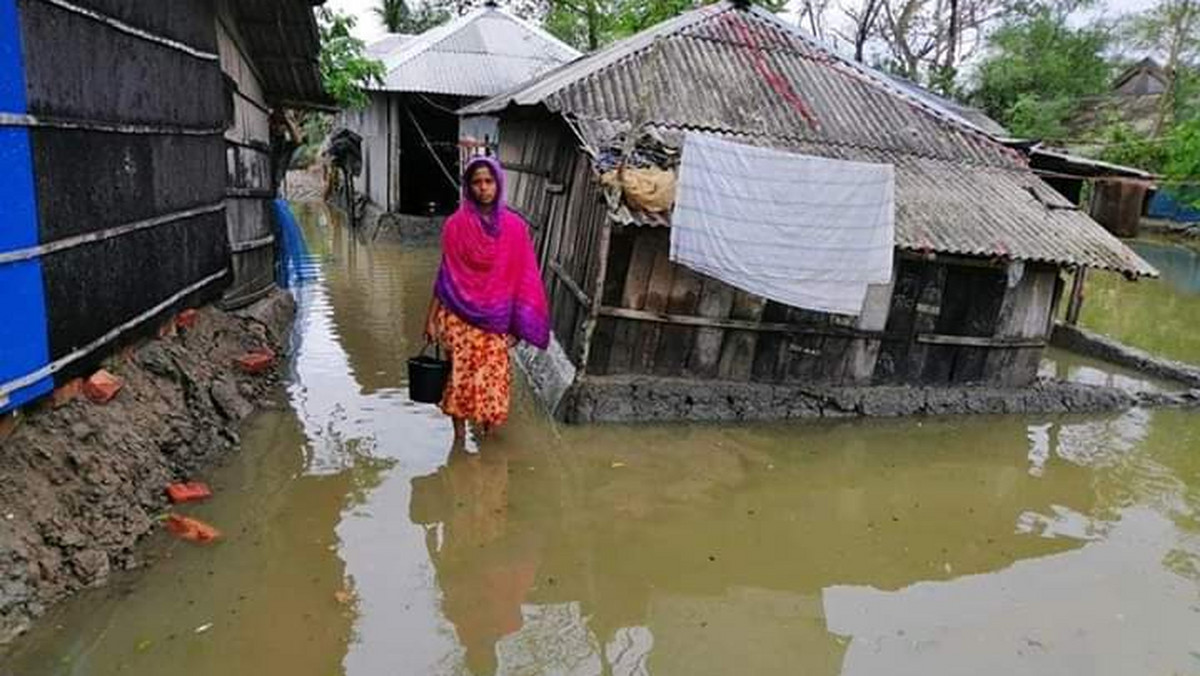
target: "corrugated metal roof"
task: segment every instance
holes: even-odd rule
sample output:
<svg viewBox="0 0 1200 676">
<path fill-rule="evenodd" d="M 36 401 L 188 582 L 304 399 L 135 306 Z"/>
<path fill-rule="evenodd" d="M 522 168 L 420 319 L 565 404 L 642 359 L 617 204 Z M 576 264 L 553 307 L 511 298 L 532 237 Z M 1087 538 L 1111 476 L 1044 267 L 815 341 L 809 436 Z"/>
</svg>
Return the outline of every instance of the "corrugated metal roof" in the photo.
<svg viewBox="0 0 1200 676">
<path fill-rule="evenodd" d="M 948 115 L 957 117 L 960 122 L 966 125 L 972 126 L 998 139 L 1004 139 L 1011 136 L 1007 129 L 996 121 L 986 115 L 982 110 L 961 104 L 937 94 L 905 78 L 895 75 L 885 73 L 883 74 L 910 94 L 922 99 L 931 106 L 939 107 Z"/>
<path fill-rule="evenodd" d="M 545 32 L 496 7 L 485 7 L 399 44 L 390 36 L 367 47 L 377 52 L 388 70 L 381 91 L 419 92 L 465 96 L 490 96 L 524 82 L 579 56 L 579 52 Z M 392 40 L 391 45 L 381 43 Z"/>
<path fill-rule="evenodd" d="M 463 115 L 496 113 L 512 105 L 543 105 L 577 122 L 587 142 L 599 146 L 634 124 L 647 124 L 669 136 L 685 129 L 734 136 L 746 142 L 823 156 L 894 163 L 898 171 L 897 245 L 903 248 L 1089 266 L 1142 275 L 1155 275 L 1155 270 L 1083 213 L 1074 210 L 1028 170 L 1025 158 L 951 112 L 905 89 L 885 75 L 838 56 L 762 9 L 738 10 L 726 2 L 689 12 L 549 73 L 528 84 L 461 110 Z"/>
<path fill-rule="evenodd" d="M 249 54 L 262 77 L 264 90 L 273 103 L 297 106 L 331 106 L 335 104 L 325 91 L 318 64 L 319 36 L 312 6 L 322 4 L 323 0 L 240 0 L 230 4 L 234 9 L 241 32 L 246 41 Z"/>
<path fill-rule="evenodd" d="M 366 46 L 365 51 L 366 56 L 376 60 L 385 61 L 399 50 L 405 45 L 415 39 L 417 36 L 409 34 L 397 33 L 392 33 L 371 43 Z"/>
</svg>

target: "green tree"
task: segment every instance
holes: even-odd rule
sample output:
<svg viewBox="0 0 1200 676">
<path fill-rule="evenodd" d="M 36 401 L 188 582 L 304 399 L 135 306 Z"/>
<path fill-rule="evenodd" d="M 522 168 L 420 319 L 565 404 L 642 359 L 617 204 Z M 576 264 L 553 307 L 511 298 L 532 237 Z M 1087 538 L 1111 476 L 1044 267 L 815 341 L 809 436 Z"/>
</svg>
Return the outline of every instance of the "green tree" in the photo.
<svg viewBox="0 0 1200 676">
<path fill-rule="evenodd" d="M 1069 21 L 1069 12 L 1058 7 L 1041 5 L 1005 21 L 992 35 L 989 47 L 976 72 L 972 100 L 1016 135 L 1033 138 L 1061 139 L 1065 132 L 1065 123 L 1080 99 L 1105 92 L 1111 77 L 1111 67 L 1103 56 L 1111 41 L 1111 32 L 1107 26 L 1095 24 L 1074 28 Z"/>
<path fill-rule="evenodd" d="M 1138 132 L 1128 122 L 1115 118 L 1108 121 L 1097 133 L 1097 141 L 1102 149 L 1099 155 L 1099 159 L 1121 165 L 1130 166 L 1157 173 L 1163 170 L 1168 161 L 1169 145 L 1164 139 L 1157 139 Z"/>
<path fill-rule="evenodd" d="M 1171 113 L 1177 109 L 1177 104 L 1187 99 L 1179 97 L 1179 74 L 1200 59 L 1200 0 L 1162 0 L 1154 8 L 1126 18 L 1123 22 L 1126 36 L 1133 45 L 1164 55 L 1166 60 L 1164 65 L 1168 80 L 1166 92 L 1161 100 L 1154 127 L 1154 135 L 1162 133 L 1169 125 Z"/>
<path fill-rule="evenodd" d="M 317 13 L 321 50 L 319 65 L 325 89 L 340 106 L 354 108 L 365 107 L 369 101 L 364 88 L 381 83 L 386 71 L 382 63 L 366 57 L 364 52 L 365 46 L 362 41 L 352 36 L 351 31 L 355 24 L 355 18 L 326 8 L 318 8 Z"/>
<path fill-rule="evenodd" d="M 451 17 L 451 13 L 446 7 L 430 3 L 420 3 L 416 10 L 411 8 L 406 0 L 379 0 L 379 4 L 372 11 L 377 15 L 390 33 L 419 34 L 448 21 Z"/>
<path fill-rule="evenodd" d="M 1168 190 L 1184 202 L 1200 209 L 1200 117 L 1195 117 L 1179 124 L 1173 130 L 1168 146 L 1165 172 Z"/>
<path fill-rule="evenodd" d="M 548 6 L 543 23 L 548 31 L 560 39 L 582 50 L 595 50 L 614 40 L 635 34 L 693 8 L 696 3 L 691 0 L 547 0 Z M 786 0 L 755 0 L 755 4 L 760 5 L 773 12 L 779 12 L 787 5 Z M 711 4 L 718 0 L 704 0 L 701 4 Z"/>
<path fill-rule="evenodd" d="M 615 24 L 615 2 L 611 0 L 550 0 L 550 7 L 543 24 L 547 31 L 576 48 L 587 51 L 595 50 L 613 39 Z"/>
</svg>

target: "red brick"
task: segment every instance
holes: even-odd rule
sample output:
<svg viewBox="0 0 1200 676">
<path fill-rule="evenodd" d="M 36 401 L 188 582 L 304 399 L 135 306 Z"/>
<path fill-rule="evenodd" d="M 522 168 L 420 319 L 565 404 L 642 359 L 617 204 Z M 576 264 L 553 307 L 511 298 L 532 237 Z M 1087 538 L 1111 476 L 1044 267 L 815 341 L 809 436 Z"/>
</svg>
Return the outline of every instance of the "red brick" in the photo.
<svg viewBox="0 0 1200 676">
<path fill-rule="evenodd" d="M 83 383 L 83 393 L 94 403 L 103 404 L 107 403 L 115 397 L 123 386 L 123 380 L 102 369 L 95 373 Z"/>
<path fill-rule="evenodd" d="M 245 373 L 252 374 L 260 374 L 270 369 L 274 364 L 276 355 L 273 351 L 267 348 L 261 348 L 245 354 L 236 358 L 235 362 L 240 369 Z"/>
<path fill-rule="evenodd" d="M 206 523 L 194 518 L 173 514 L 168 514 L 165 520 L 165 526 L 169 531 L 183 539 L 199 543 L 208 543 L 221 538 L 221 533 L 217 529 Z"/>
<path fill-rule="evenodd" d="M 175 321 L 177 327 L 183 329 L 191 329 L 196 325 L 199 316 L 197 310 L 189 308 L 179 313 L 176 318 Z"/>
<path fill-rule="evenodd" d="M 187 482 L 185 483 L 175 483 L 168 485 L 166 490 L 169 498 L 174 504 L 206 499 L 212 496 L 212 492 L 206 484 L 199 482 Z"/>
<path fill-rule="evenodd" d="M 78 398 L 83 392 L 83 380 L 79 378 L 75 378 L 54 390 L 51 397 L 51 404 L 53 408 L 59 408 Z"/>
</svg>

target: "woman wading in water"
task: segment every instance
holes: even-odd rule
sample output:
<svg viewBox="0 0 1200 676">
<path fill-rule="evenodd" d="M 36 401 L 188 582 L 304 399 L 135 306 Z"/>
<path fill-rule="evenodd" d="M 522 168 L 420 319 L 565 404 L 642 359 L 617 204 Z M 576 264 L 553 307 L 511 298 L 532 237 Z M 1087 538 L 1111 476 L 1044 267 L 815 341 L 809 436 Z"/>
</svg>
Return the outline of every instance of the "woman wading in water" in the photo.
<svg viewBox="0 0 1200 676">
<path fill-rule="evenodd" d="M 521 339 L 545 350 L 549 341 L 549 324 L 547 300 L 527 224 L 504 204 L 504 173 L 496 160 L 480 157 L 469 162 L 463 175 L 463 195 L 460 207 L 445 223 L 442 239 L 443 255 L 426 321 L 426 340 L 440 342 L 450 354 L 452 369 L 440 408 L 453 419 L 456 439 L 464 438 L 466 421 L 472 421 L 484 436 L 506 421 L 509 413 L 511 373 L 508 351 Z"/>
</svg>

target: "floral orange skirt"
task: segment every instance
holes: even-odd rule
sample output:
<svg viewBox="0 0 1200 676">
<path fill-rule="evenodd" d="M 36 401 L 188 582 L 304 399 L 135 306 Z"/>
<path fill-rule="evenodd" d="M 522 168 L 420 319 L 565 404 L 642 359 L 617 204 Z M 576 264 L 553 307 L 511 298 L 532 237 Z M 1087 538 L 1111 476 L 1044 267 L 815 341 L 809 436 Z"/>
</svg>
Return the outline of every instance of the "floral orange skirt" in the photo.
<svg viewBox="0 0 1200 676">
<path fill-rule="evenodd" d="M 509 415 L 511 371 L 506 336 L 486 332 L 474 327 L 443 307 L 438 312 L 436 319 L 442 345 L 449 352 L 452 365 L 451 375 L 440 407 L 447 415 L 481 424 L 496 426 L 504 423 Z"/>
</svg>

